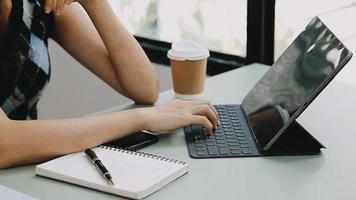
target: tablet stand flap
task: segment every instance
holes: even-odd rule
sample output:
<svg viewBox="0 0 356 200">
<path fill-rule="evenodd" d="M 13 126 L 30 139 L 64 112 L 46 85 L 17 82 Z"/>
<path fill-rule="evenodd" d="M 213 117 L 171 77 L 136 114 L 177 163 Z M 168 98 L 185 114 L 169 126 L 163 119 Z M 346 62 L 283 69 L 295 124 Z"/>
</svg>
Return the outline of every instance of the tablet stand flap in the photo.
<svg viewBox="0 0 356 200">
<path fill-rule="evenodd" d="M 320 149 L 325 147 L 317 140 L 305 129 L 296 121 L 295 121 L 288 126 L 288 127 L 281 135 L 272 145 L 268 150 L 262 151 L 263 155 L 313 155 L 321 153 Z"/>
</svg>

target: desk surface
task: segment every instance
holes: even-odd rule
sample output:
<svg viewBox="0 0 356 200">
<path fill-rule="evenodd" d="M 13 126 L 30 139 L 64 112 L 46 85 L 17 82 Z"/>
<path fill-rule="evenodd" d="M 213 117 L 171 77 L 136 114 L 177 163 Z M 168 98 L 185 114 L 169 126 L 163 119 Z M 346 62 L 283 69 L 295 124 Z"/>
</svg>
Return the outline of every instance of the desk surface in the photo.
<svg viewBox="0 0 356 200">
<path fill-rule="evenodd" d="M 317 156 L 238 158 L 222 159 L 193 159 L 189 158 L 182 129 L 175 131 L 171 134 L 160 135 L 160 141 L 156 144 L 146 148 L 143 151 L 170 157 L 190 162 L 190 172 L 185 176 L 168 185 L 146 199 L 205 199 L 254 199 L 258 200 L 267 199 L 356 199 L 356 164 L 354 144 L 356 137 L 351 126 L 356 123 L 356 118 L 351 115 L 356 109 L 352 107 L 356 101 L 356 87 L 333 81 L 302 115 L 298 120 L 303 125 L 319 140 L 328 148 Z M 0 170 L 0 183 L 14 189 L 41 199 L 121 199 L 116 196 L 40 177 L 34 176 L 34 165 L 4 170 Z M 206 97 L 215 104 L 228 103 L 239 103 L 249 90 L 265 72 L 268 68 L 262 65 L 255 64 L 250 66 L 209 78 L 206 84 Z M 173 99 L 173 91 L 168 91 L 161 94 L 159 104 Z M 132 105 L 126 105 L 110 109 L 110 111 L 126 108 Z"/>
</svg>

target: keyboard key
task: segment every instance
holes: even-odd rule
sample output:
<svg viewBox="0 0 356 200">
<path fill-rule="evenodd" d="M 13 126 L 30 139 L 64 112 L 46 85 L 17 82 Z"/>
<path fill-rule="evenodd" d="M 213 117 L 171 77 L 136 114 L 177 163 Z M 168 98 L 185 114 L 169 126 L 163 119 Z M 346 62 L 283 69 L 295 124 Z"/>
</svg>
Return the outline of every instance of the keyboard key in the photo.
<svg viewBox="0 0 356 200">
<path fill-rule="evenodd" d="M 222 124 L 225 123 L 229 123 L 229 119 L 225 118 L 220 118 L 220 120 Z"/>
<path fill-rule="evenodd" d="M 233 129 L 236 130 L 242 130 L 242 127 L 238 125 L 234 124 L 233 125 Z"/>
<path fill-rule="evenodd" d="M 223 129 L 224 132 L 233 132 L 233 128 L 230 126 L 224 126 Z"/>
<path fill-rule="evenodd" d="M 248 142 L 247 141 L 239 140 L 238 143 L 241 144 L 248 144 Z"/>
<path fill-rule="evenodd" d="M 239 149 L 233 149 L 232 151 L 231 149 L 231 154 L 241 154 L 241 150 Z"/>
<path fill-rule="evenodd" d="M 227 139 L 236 139 L 238 138 L 234 135 L 229 135 L 225 136 Z"/>
<path fill-rule="evenodd" d="M 209 146 L 215 146 L 215 142 L 206 142 L 206 145 Z"/>
<path fill-rule="evenodd" d="M 223 134 L 228 135 L 235 135 L 235 133 L 233 132 L 226 132 Z"/>
<path fill-rule="evenodd" d="M 242 133 L 237 133 L 235 134 L 239 137 L 244 137 L 246 135 Z"/>
<path fill-rule="evenodd" d="M 220 112 L 219 116 L 223 116 L 219 118 L 221 119 L 222 117 L 224 119 L 228 119 L 228 114 L 226 112 L 222 111 L 223 112 Z"/>
<path fill-rule="evenodd" d="M 215 129 L 213 133 L 223 133 L 223 129 L 219 128 L 217 129 Z"/>
<path fill-rule="evenodd" d="M 224 132 L 231 132 L 235 131 L 231 128 L 224 128 L 224 130 L 223 128 Z"/>
<path fill-rule="evenodd" d="M 251 154 L 251 151 L 248 149 L 242 149 L 242 153 L 245 154 Z"/>
<path fill-rule="evenodd" d="M 205 145 L 204 141 L 202 140 L 195 140 L 196 145 Z"/>
<path fill-rule="evenodd" d="M 230 150 L 240 150 L 240 147 L 236 145 L 237 146 L 233 145 L 235 146 L 229 146 Z"/>
<path fill-rule="evenodd" d="M 241 144 L 240 147 L 243 148 L 248 148 L 250 146 L 247 144 Z"/>
<path fill-rule="evenodd" d="M 216 143 L 219 144 L 226 144 L 226 141 L 224 140 L 216 140 Z"/>
<path fill-rule="evenodd" d="M 231 124 L 231 123 L 227 121 L 223 121 L 221 122 L 222 126 L 225 126 L 223 127 L 228 126 Z"/>
<path fill-rule="evenodd" d="M 218 144 L 216 145 L 220 148 L 224 148 L 229 146 L 225 143 L 223 144 Z"/>
<path fill-rule="evenodd" d="M 234 143 L 228 143 L 229 146 L 235 146 L 239 144 L 236 142 L 232 142 Z"/>
<path fill-rule="evenodd" d="M 219 148 L 219 150 L 220 154 L 226 155 L 231 153 L 230 152 L 229 148 Z"/>
<path fill-rule="evenodd" d="M 246 138 L 244 137 L 238 137 L 238 140 L 241 141 L 246 141 Z"/>
<path fill-rule="evenodd" d="M 201 147 L 205 147 L 205 144 L 201 143 L 197 143 L 194 145 L 198 148 Z"/>
<path fill-rule="evenodd" d="M 200 135 L 196 135 L 194 136 L 195 140 L 201 140 L 206 138 L 206 135 L 204 134 Z"/>
<path fill-rule="evenodd" d="M 238 141 L 235 139 L 227 139 L 227 142 L 230 143 L 236 143 Z"/>
<path fill-rule="evenodd" d="M 215 139 L 216 137 L 216 140 L 220 140 L 225 139 L 225 136 L 223 135 L 216 135 Z"/>
<path fill-rule="evenodd" d="M 214 133 L 215 137 L 224 137 L 225 139 L 224 133 L 222 132 L 216 132 Z"/>
<path fill-rule="evenodd" d="M 204 156 L 208 154 L 208 152 L 206 151 L 197 151 L 197 155 L 202 156 Z"/>
<path fill-rule="evenodd" d="M 225 113 L 220 113 L 219 116 L 221 118 L 228 118 L 229 116 Z"/>
<path fill-rule="evenodd" d="M 214 146 L 208 146 L 208 151 L 209 155 L 217 155 L 218 153 L 218 149 Z"/>
<path fill-rule="evenodd" d="M 207 151 L 207 147 L 203 146 L 205 147 L 199 147 L 195 149 L 198 151 Z"/>
<path fill-rule="evenodd" d="M 209 142 L 215 142 L 215 138 L 208 138 L 204 141 Z"/>
</svg>

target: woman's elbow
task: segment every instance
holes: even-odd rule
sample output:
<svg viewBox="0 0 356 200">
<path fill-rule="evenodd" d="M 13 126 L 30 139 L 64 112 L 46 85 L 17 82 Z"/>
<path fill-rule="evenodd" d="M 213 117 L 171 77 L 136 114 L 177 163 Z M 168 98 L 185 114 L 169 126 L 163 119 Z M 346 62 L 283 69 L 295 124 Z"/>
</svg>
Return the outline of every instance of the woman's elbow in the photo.
<svg viewBox="0 0 356 200">
<path fill-rule="evenodd" d="M 158 99 L 159 98 L 160 88 L 159 82 L 160 81 L 156 80 L 151 83 L 144 86 L 145 88 L 143 92 L 141 93 L 140 97 L 135 99 L 135 102 L 140 104 L 144 104 L 151 105 L 155 103 Z"/>
<path fill-rule="evenodd" d="M 3 169 L 7 167 L 7 146 L 6 148 L 7 141 L 5 137 L 6 132 L 7 134 L 8 129 L 6 128 L 7 126 L 7 120 L 5 116 L 0 109 L 0 169 Z"/>
<path fill-rule="evenodd" d="M 0 156 L 1 154 L 0 161 L 0 170 L 8 168 L 8 163 L 6 161 L 5 157 L 6 157 L 3 153 L 2 149 L 1 148 L 3 147 L 0 146 Z"/>
<path fill-rule="evenodd" d="M 10 138 L 9 135 L 14 132 L 14 130 L 11 124 L 11 122 L 2 112 L 0 108 L 0 169 L 3 169 L 11 167 L 11 157 L 13 154 L 14 149 L 13 148 L 13 140 L 8 139 Z"/>
<path fill-rule="evenodd" d="M 8 148 L 6 144 L 6 140 L 4 140 L 0 135 L 0 170 L 3 169 L 10 167 L 9 165 L 8 158 Z"/>
</svg>

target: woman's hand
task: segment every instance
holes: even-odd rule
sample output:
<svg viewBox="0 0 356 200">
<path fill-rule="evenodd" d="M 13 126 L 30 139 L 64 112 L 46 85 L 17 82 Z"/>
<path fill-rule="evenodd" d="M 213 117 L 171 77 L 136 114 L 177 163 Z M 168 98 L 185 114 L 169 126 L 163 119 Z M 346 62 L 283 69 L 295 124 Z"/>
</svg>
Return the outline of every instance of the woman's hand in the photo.
<svg viewBox="0 0 356 200">
<path fill-rule="evenodd" d="M 205 100 L 189 101 L 176 100 L 162 106 L 146 108 L 139 109 L 144 117 L 145 130 L 153 132 L 159 132 L 176 129 L 177 128 L 193 124 L 197 124 L 201 125 L 207 129 L 207 133 L 211 134 L 217 127 L 219 123 L 219 118 L 217 112 L 213 106 L 209 102 Z"/>
<path fill-rule="evenodd" d="M 52 12 L 53 11 L 55 15 L 60 15 L 64 8 L 74 2 L 74 0 L 46 0 L 45 3 L 45 12 L 48 13 Z"/>
</svg>

